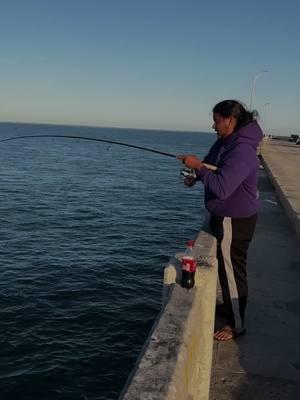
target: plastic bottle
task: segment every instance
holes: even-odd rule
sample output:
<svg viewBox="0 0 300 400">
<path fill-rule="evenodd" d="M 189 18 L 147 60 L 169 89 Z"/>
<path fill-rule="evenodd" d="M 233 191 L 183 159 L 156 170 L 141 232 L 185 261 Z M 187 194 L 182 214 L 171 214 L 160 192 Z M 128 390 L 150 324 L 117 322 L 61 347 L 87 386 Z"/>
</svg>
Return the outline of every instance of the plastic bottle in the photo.
<svg viewBox="0 0 300 400">
<path fill-rule="evenodd" d="M 195 241 L 191 240 L 187 242 L 187 247 L 182 257 L 182 275 L 181 286 L 185 288 L 190 289 L 194 287 L 194 280 L 197 263 L 193 253 L 193 248 Z"/>
</svg>

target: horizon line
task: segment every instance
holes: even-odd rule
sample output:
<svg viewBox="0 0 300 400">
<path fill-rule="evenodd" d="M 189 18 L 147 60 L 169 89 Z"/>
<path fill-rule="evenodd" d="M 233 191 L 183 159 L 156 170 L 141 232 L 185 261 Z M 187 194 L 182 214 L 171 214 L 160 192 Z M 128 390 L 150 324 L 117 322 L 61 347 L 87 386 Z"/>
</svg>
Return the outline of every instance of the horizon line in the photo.
<svg viewBox="0 0 300 400">
<path fill-rule="evenodd" d="M 193 129 L 183 129 L 161 128 L 152 128 L 132 127 L 110 126 L 91 125 L 79 124 L 66 123 L 46 122 L 31 122 L 9 121 L 4 121 L 0 120 L 0 124 L 12 124 L 35 125 L 58 126 L 75 127 L 92 128 L 117 129 L 121 130 L 122 129 L 138 130 L 153 131 L 175 132 L 198 133 L 210 133 L 208 134 L 214 133 L 216 132 L 210 131 L 201 130 Z"/>
</svg>

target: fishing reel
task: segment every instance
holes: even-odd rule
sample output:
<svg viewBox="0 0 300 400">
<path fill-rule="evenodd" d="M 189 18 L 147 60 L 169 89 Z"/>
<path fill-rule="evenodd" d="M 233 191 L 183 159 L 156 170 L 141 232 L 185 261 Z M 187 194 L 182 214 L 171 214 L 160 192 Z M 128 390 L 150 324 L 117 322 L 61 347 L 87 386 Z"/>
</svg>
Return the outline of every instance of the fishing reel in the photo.
<svg viewBox="0 0 300 400">
<path fill-rule="evenodd" d="M 185 179 L 184 180 L 184 184 L 189 187 L 191 187 L 196 183 L 197 177 L 195 169 L 191 169 L 183 168 L 180 173 Z"/>
</svg>

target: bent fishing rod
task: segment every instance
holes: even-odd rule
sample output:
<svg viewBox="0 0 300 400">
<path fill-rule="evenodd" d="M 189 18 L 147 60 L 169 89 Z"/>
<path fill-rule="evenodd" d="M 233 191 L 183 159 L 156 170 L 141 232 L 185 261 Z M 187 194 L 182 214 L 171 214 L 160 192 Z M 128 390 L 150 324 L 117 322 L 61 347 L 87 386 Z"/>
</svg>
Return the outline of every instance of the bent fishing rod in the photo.
<svg viewBox="0 0 300 400">
<path fill-rule="evenodd" d="M 45 138 L 43 137 L 52 138 L 62 138 L 79 139 L 84 140 L 101 142 L 118 145 L 134 148 L 146 151 L 155 153 L 174 158 L 176 158 L 176 155 L 169 153 L 156 150 L 140 146 L 130 144 L 122 142 L 114 141 L 105 139 L 93 138 L 84 137 L 80 136 L 66 135 L 44 134 L 46 135 L 30 135 L 13 137 L 0 140 L 0 142 L 12 141 L 20 139 L 35 138 Z"/>
<path fill-rule="evenodd" d="M 9 141 L 13 141 L 21 139 L 36 138 L 62 138 L 77 139 L 90 141 L 94 141 L 117 145 L 133 148 L 150 152 L 154 153 L 173 158 L 177 158 L 177 156 L 173 154 L 140 146 L 135 145 L 127 143 L 116 141 L 105 139 L 96 138 L 82 137 L 84 136 L 64 135 L 46 134 L 44 135 L 29 135 L 19 136 L 3 139 L 0 140 L 0 143 Z M 214 171 L 216 167 L 212 165 L 203 163 L 203 165 L 207 168 Z"/>
</svg>

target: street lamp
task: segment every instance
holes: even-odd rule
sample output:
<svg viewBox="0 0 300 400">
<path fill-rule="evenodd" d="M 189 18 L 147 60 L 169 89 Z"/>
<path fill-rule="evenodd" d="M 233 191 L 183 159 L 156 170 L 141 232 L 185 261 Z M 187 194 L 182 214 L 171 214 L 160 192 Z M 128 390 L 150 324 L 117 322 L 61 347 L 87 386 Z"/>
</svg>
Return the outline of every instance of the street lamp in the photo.
<svg viewBox="0 0 300 400">
<path fill-rule="evenodd" d="M 267 132 L 267 128 L 268 124 L 267 115 L 268 106 L 270 106 L 270 103 L 268 102 L 264 104 L 262 108 L 262 114 L 264 130 L 264 133 L 266 136 Z"/>
<path fill-rule="evenodd" d="M 267 70 L 263 70 L 263 71 L 254 76 L 252 83 L 251 97 L 250 106 L 250 110 L 252 110 L 252 106 L 254 102 L 255 91 L 255 87 L 257 79 L 261 76 L 264 74 L 262 73 L 266 73 L 269 71 Z"/>
</svg>

